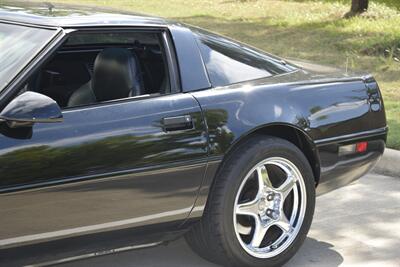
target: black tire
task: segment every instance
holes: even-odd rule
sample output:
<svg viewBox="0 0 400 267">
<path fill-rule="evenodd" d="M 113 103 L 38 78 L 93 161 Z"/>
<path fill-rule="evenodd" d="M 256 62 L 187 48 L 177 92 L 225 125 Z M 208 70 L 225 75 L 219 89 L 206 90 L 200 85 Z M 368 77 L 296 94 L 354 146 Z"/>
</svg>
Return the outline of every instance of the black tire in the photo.
<svg viewBox="0 0 400 267">
<path fill-rule="evenodd" d="M 221 168 L 212 187 L 210 194 L 202 219 L 186 234 L 185 238 L 190 247 L 200 256 L 215 263 L 226 266 L 249 266 L 253 267 L 264 266 L 281 266 L 293 257 L 303 243 L 309 230 L 313 217 L 315 202 L 315 180 L 312 170 L 308 161 L 302 152 L 293 144 L 285 140 L 274 137 L 262 135 L 257 135 L 243 143 L 235 150 Z M 290 246 L 276 256 L 269 258 L 258 258 L 249 254 L 243 249 L 238 240 L 235 233 L 232 218 L 235 199 L 237 192 L 245 176 L 256 164 L 265 159 L 272 157 L 282 157 L 292 162 L 298 168 L 302 175 L 305 183 L 307 204 L 304 219 L 300 229 Z"/>
</svg>

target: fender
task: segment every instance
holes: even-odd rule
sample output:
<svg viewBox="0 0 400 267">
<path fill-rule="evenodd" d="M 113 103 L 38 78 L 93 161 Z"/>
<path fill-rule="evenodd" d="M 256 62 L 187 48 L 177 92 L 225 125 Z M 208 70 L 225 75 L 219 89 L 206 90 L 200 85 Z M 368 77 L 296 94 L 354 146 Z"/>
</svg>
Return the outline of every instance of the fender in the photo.
<svg viewBox="0 0 400 267">
<path fill-rule="evenodd" d="M 238 144 L 247 138 L 252 134 L 264 129 L 277 126 L 283 126 L 300 132 L 315 153 L 317 153 L 312 138 L 307 132 L 308 124 L 299 105 L 288 98 L 283 97 L 289 88 L 285 85 L 250 86 L 248 83 L 244 85 L 236 85 L 193 92 L 191 93 L 197 100 L 201 106 L 205 122 L 206 122 L 209 145 L 209 158 L 206 173 L 198 193 L 198 197 L 189 218 L 200 217 L 203 212 L 212 183 L 223 161 Z M 314 158 L 318 159 L 317 154 Z"/>
</svg>

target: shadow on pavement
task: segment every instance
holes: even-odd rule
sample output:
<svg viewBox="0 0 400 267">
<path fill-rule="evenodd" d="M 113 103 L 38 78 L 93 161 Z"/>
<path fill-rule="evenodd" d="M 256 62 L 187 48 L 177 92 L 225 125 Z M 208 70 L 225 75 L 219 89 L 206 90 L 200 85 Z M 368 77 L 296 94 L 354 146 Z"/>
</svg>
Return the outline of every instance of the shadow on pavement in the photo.
<svg viewBox="0 0 400 267">
<path fill-rule="evenodd" d="M 284 267 L 299 266 L 308 266 L 312 265 L 314 266 L 335 267 L 339 266 L 344 260 L 341 254 L 340 254 L 335 250 L 333 245 L 329 243 L 317 240 L 313 238 L 307 237 L 303 245 L 297 253 Z"/>
<path fill-rule="evenodd" d="M 314 267 L 360 266 L 400 267 L 400 256 L 398 248 L 400 247 L 400 182 L 399 178 L 377 175 L 373 173 L 365 176 L 358 182 L 318 198 L 314 219 L 308 237 L 303 245 L 294 257 L 284 267 L 292 267 L 299 266 Z M 64 267 L 110 266 L 117 267 L 147 266 L 152 267 L 215 267 L 217 266 L 204 260 L 191 251 L 182 238 L 165 246 L 161 246 L 153 248 L 127 252 L 84 260 L 62 265 Z"/>
<path fill-rule="evenodd" d="M 163 267 L 182 267 L 186 266 L 197 267 L 217 267 L 217 265 L 204 260 L 191 251 L 182 238 L 166 246 L 162 245 L 151 249 L 146 249 L 120 253 L 108 256 L 99 257 L 82 261 L 77 261 L 58 266 L 66 267 L 70 267 L 99 266 L 97 267 L 108 266 L 133 267 L 140 266 Z M 333 245 L 325 242 L 318 241 L 312 238 L 307 238 L 304 244 L 300 250 L 290 262 L 285 265 L 285 267 L 298 266 L 322 265 L 326 267 L 334 267 L 338 266 L 343 262 L 343 258 L 338 252 L 333 249 Z"/>
</svg>

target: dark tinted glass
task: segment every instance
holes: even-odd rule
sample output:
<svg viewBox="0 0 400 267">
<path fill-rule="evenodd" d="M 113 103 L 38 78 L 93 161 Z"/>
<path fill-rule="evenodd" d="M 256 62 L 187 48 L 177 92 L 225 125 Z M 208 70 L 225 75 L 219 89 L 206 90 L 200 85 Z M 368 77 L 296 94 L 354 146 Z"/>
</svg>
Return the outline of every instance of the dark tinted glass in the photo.
<svg viewBox="0 0 400 267">
<path fill-rule="evenodd" d="M 166 94 L 170 92 L 170 85 L 166 58 L 160 32 L 148 32 L 132 30 L 127 31 L 111 30 L 106 29 L 103 31 L 80 31 L 69 34 L 67 41 L 40 70 L 36 75 L 41 79 L 33 78 L 28 85 L 29 90 L 41 93 L 53 99 L 63 108 L 68 108 L 78 106 L 94 105 L 100 102 L 111 101 L 133 97 L 141 95 Z"/>
<path fill-rule="evenodd" d="M 245 81 L 267 77 L 288 72 L 294 70 L 295 68 L 285 64 L 282 60 L 275 58 L 255 49 L 222 37 L 217 35 L 197 30 L 193 30 L 198 39 L 199 47 L 209 75 L 210 80 L 213 86 L 222 86 Z"/>
</svg>

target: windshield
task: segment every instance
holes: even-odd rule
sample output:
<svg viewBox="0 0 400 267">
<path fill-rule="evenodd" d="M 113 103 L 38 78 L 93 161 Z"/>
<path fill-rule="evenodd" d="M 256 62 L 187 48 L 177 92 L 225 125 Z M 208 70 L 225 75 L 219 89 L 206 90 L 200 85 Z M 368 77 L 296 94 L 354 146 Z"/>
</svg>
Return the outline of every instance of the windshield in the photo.
<svg viewBox="0 0 400 267">
<path fill-rule="evenodd" d="M 0 65 L 1 63 L 0 72 L 0 91 L 4 89 L 8 84 L 30 61 L 51 38 L 56 34 L 56 30 L 43 29 L 17 25 L 12 24 L 0 23 Z"/>
</svg>

